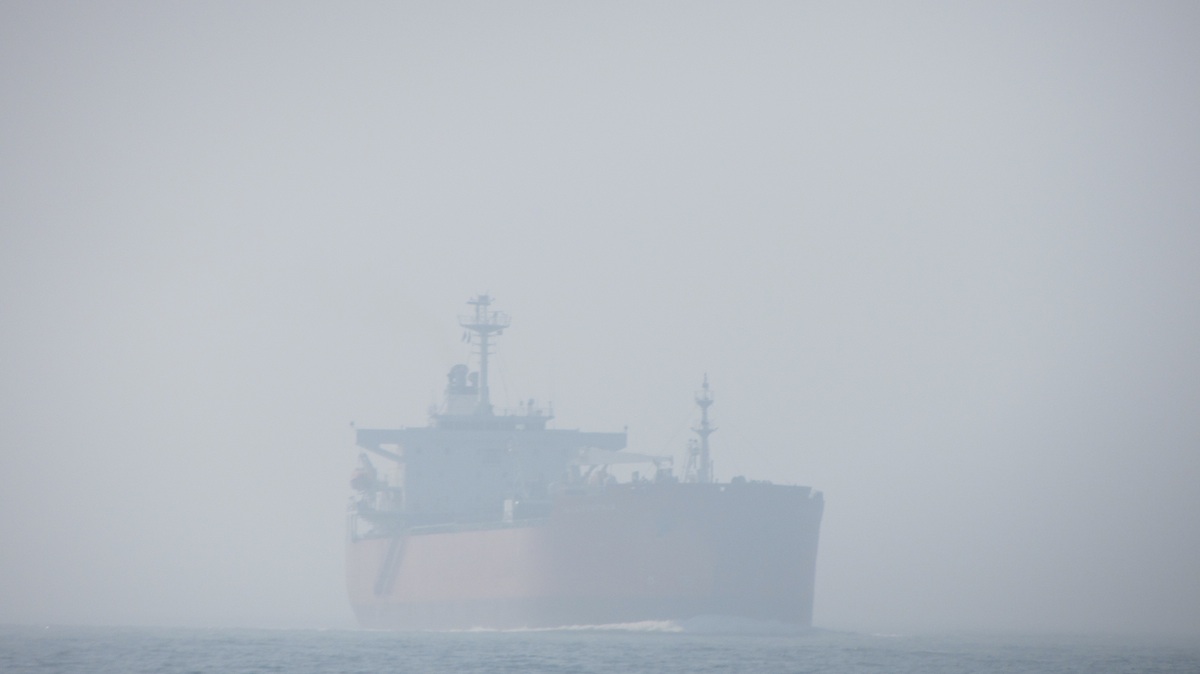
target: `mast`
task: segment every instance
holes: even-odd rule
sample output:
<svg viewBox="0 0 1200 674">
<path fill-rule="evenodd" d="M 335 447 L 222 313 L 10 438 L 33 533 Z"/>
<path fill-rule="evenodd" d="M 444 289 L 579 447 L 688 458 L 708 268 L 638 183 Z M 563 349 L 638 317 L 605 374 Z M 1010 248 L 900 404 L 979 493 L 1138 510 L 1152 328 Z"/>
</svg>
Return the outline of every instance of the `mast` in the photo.
<svg viewBox="0 0 1200 674">
<path fill-rule="evenodd" d="M 711 425 L 708 416 L 708 408 L 713 404 L 713 399 L 706 374 L 705 373 L 702 386 L 695 396 L 695 401 L 701 410 L 701 420 L 699 426 L 692 429 L 699 437 L 698 457 L 695 478 L 698 483 L 713 483 L 713 476 L 712 463 L 710 453 L 709 436 L 718 429 Z"/>
<path fill-rule="evenodd" d="M 459 325 L 472 333 L 471 341 L 478 344 L 480 359 L 480 388 L 479 401 L 476 414 L 491 415 L 492 411 L 488 381 L 488 360 L 490 353 L 490 336 L 494 334 L 498 336 L 511 324 L 508 314 L 487 310 L 493 298 L 486 294 L 481 294 L 467 302 L 475 307 L 473 314 L 459 316 Z"/>
</svg>

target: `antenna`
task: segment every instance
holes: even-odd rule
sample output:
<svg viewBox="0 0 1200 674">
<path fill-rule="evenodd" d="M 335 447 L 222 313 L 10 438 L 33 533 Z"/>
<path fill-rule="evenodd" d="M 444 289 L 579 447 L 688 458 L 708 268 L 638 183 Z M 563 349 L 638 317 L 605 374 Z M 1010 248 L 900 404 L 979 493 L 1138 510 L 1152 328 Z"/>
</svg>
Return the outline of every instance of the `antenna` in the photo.
<svg viewBox="0 0 1200 674">
<path fill-rule="evenodd" d="M 471 333 L 471 341 L 475 342 L 476 336 L 480 358 L 480 396 L 476 414 L 492 415 L 492 410 L 488 381 L 488 359 L 491 352 L 490 336 L 494 334 L 498 336 L 511 324 L 508 314 L 488 310 L 493 298 L 486 294 L 481 294 L 467 302 L 474 307 L 474 314 L 459 315 L 459 325 Z"/>
<path fill-rule="evenodd" d="M 695 396 L 695 401 L 701 410 L 701 420 L 699 426 L 692 429 L 699 437 L 698 455 L 695 468 L 694 478 L 697 483 L 712 483 L 714 478 L 710 453 L 709 436 L 718 429 L 711 425 L 708 416 L 708 408 L 713 404 L 713 397 L 708 382 L 707 373 L 705 373 L 702 386 Z"/>
</svg>

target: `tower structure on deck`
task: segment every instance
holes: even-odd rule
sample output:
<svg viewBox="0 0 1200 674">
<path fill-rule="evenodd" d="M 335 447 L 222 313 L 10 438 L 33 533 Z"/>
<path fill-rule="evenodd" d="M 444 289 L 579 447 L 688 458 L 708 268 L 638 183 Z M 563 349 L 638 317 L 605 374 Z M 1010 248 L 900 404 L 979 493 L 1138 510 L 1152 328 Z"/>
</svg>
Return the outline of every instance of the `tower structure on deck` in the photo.
<svg viewBox="0 0 1200 674">
<path fill-rule="evenodd" d="M 490 399 L 488 359 L 491 354 L 491 335 L 499 336 L 510 325 L 511 319 L 506 313 L 488 310 L 493 298 L 486 294 L 481 294 L 467 302 L 474 307 L 474 313 L 459 316 L 459 325 L 469 331 L 470 341 L 478 346 L 480 360 L 479 381 L 480 389 L 476 414 L 491 415 L 493 411 Z"/>
<path fill-rule="evenodd" d="M 713 397 L 708 381 L 705 373 L 701 389 L 696 393 L 695 401 L 701 410 L 701 419 L 699 425 L 691 430 L 698 435 L 698 439 L 690 442 L 685 478 L 687 482 L 706 483 L 712 483 L 714 479 L 709 440 L 709 436 L 718 429 L 711 425 L 708 415 L 708 408 L 713 404 Z"/>
</svg>

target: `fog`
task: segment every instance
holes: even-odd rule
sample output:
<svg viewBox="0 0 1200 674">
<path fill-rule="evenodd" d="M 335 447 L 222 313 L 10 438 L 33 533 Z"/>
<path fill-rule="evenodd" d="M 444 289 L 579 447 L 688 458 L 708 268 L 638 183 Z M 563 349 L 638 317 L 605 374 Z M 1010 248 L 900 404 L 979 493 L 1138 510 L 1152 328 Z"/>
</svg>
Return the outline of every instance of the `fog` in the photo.
<svg viewBox="0 0 1200 674">
<path fill-rule="evenodd" d="M 121 3 L 4 2 L 0 16 L 0 623 L 341 627 L 353 625 L 344 587 L 345 512 L 356 454 L 352 426 L 422 425 L 449 368 L 469 355 L 455 319 L 471 295 L 488 291 L 512 318 L 492 365 L 492 398 L 501 407 L 532 397 L 553 402 L 559 428 L 628 432 L 631 452 L 681 453 L 697 416 L 690 396 L 706 372 L 715 389 L 715 473 L 814 486 L 826 495 L 814 613 L 819 627 L 890 632 L 953 630 L 1200 632 L 1200 11 L 1194 3 Z"/>
</svg>

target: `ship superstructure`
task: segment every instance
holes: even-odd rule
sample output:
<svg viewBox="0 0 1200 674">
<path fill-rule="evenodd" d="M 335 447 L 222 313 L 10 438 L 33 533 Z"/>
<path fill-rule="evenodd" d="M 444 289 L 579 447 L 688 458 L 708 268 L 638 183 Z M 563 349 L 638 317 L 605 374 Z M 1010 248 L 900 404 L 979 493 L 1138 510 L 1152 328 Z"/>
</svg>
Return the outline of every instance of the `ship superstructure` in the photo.
<svg viewBox="0 0 1200 674">
<path fill-rule="evenodd" d="M 492 298 L 483 294 L 470 300 L 471 312 L 459 318 L 478 355 L 479 371 L 457 364 L 449 370 L 443 403 L 432 411 L 426 428 L 358 429 L 359 466 L 351 482 L 355 492 L 350 514 L 347 571 L 352 604 L 363 626 L 423 629 L 552 626 L 677 619 L 712 613 L 811 625 L 816 550 L 823 498 L 808 487 L 775 485 L 739 479 L 725 485 L 715 482 L 709 445 L 711 396 L 707 376 L 696 398 L 701 416 L 681 480 L 674 475 L 670 458 L 627 452 L 627 434 L 548 428 L 553 413 L 529 400 L 512 412 L 496 413 L 490 397 L 487 365 L 495 339 L 511 324 L 508 315 L 490 309 Z M 645 465 L 629 481 L 617 482 L 608 467 L 625 463 Z M 384 461 L 390 470 L 377 469 L 371 458 Z"/>
</svg>

